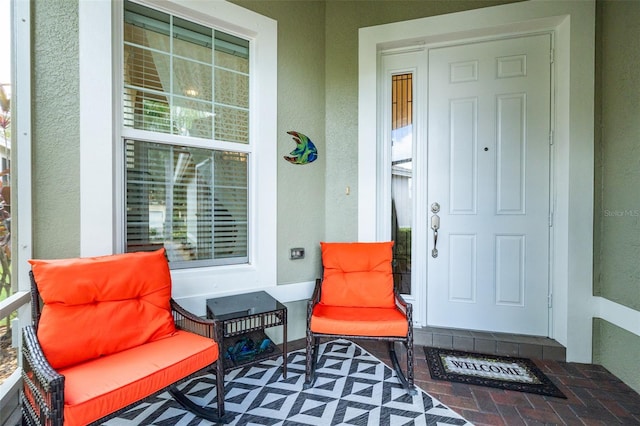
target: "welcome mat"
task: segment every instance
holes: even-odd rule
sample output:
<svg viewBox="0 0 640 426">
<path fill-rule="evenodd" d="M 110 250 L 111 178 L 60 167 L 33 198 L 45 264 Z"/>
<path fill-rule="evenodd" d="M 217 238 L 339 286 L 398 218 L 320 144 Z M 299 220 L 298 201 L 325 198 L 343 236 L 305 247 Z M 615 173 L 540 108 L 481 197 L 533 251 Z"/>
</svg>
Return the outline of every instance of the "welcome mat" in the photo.
<svg viewBox="0 0 640 426">
<path fill-rule="evenodd" d="M 228 372 L 225 377 L 225 400 L 226 412 L 233 418 L 227 426 L 254 425 L 330 426 L 335 425 L 383 425 L 387 426 L 414 425 L 447 425 L 472 426 L 466 420 L 436 399 L 419 389 L 417 395 L 408 395 L 392 369 L 358 345 L 346 340 L 336 340 L 320 345 L 315 386 L 304 390 L 305 370 L 305 349 L 288 353 L 287 378 L 282 377 L 282 359 L 260 361 L 256 365 L 240 367 Z M 211 422 L 199 418 L 187 411 L 174 400 L 168 392 L 163 392 L 146 399 L 130 409 L 105 422 L 104 426 L 138 426 L 145 425 L 168 426 L 211 426 Z M 216 387 L 214 375 L 208 374 L 188 380 L 181 389 L 195 402 L 203 406 L 213 405 L 216 399 Z"/>
<path fill-rule="evenodd" d="M 498 388 L 566 399 L 566 397 L 536 365 L 530 359 L 504 356 L 489 355 L 429 347 L 425 347 L 424 350 L 432 379 L 449 381 Z"/>
</svg>

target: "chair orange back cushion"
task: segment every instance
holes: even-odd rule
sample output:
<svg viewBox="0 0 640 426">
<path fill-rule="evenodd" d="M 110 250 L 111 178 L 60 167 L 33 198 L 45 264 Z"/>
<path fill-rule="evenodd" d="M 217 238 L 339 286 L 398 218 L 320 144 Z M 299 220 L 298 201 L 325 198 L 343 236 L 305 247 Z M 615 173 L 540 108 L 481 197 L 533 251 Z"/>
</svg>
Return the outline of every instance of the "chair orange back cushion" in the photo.
<svg viewBox="0 0 640 426">
<path fill-rule="evenodd" d="M 333 243 L 321 242 L 322 260 L 324 270 L 320 303 L 332 306 L 355 307 L 374 307 L 389 308 L 395 306 L 393 287 L 392 264 L 392 253 L 393 241 L 388 242 L 362 243 Z"/>
<path fill-rule="evenodd" d="M 153 252 L 140 252 L 89 258 L 50 260 L 29 260 L 44 305 L 38 327 L 37 336 L 47 359 L 55 369 L 77 364 L 81 362 L 117 352 L 172 335 L 176 331 L 170 307 L 171 279 L 168 265 L 163 249 Z"/>
</svg>

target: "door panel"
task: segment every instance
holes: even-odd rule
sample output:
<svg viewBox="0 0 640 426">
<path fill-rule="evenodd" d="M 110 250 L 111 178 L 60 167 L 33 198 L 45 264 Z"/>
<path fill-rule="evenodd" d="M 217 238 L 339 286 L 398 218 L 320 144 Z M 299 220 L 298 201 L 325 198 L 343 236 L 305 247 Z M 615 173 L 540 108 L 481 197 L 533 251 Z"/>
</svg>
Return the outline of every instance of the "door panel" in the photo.
<svg viewBox="0 0 640 426">
<path fill-rule="evenodd" d="M 433 49 L 429 50 L 428 141 L 428 204 L 437 203 L 441 206 L 437 245 L 438 257 L 428 257 L 427 321 L 428 325 L 548 336 L 549 180 L 550 87 L 550 35 L 544 34 Z M 428 241 L 432 249 L 437 241 L 433 232 Z"/>
<path fill-rule="evenodd" d="M 496 297 L 495 304 L 501 305 L 524 306 L 524 272 L 525 254 L 524 248 L 525 246 L 525 235 L 496 235 L 496 254 L 495 258 L 496 264 Z"/>
<path fill-rule="evenodd" d="M 476 153 L 477 141 L 476 137 L 477 131 L 477 99 L 452 100 L 450 104 L 450 160 L 449 164 L 450 198 L 450 213 L 455 214 L 476 214 L 477 189 L 477 160 Z"/>
<path fill-rule="evenodd" d="M 477 265 L 476 236 L 472 234 L 462 235 L 451 234 L 450 239 L 449 274 L 449 299 L 458 302 L 476 302 L 476 277 Z"/>
<path fill-rule="evenodd" d="M 496 149 L 497 165 L 496 193 L 497 197 L 497 203 L 496 210 L 497 214 L 525 214 L 524 203 L 526 196 L 524 185 L 525 181 L 526 157 L 524 130 L 526 121 L 525 112 L 526 98 L 524 94 L 497 96 L 497 145 Z"/>
</svg>

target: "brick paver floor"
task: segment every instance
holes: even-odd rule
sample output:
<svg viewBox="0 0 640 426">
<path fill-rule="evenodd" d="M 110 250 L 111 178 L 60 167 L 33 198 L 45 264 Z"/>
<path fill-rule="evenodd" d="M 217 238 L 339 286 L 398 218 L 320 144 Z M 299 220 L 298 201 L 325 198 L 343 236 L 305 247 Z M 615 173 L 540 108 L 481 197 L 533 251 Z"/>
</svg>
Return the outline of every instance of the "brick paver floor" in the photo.
<svg viewBox="0 0 640 426">
<path fill-rule="evenodd" d="M 640 395 L 602 366 L 591 364 L 572 363 L 533 359 L 539 368 L 552 380 L 568 398 L 563 399 L 532 394 L 450 382 L 432 380 L 428 368 L 422 347 L 418 345 L 415 349 L 415 382 L 418 387 L 439 400 L 477 426 L 488 425 L 494 426 L 541 425 L 640 425 Z M 355 342 L 387 364 L 391 366 L 385 342 L 359 340 Z M 293 350 L 304 348 L 304 340 L 298 340 L 289 345 Z M 401 359 L 401 365 L 405 365 Z"/>
</svg>

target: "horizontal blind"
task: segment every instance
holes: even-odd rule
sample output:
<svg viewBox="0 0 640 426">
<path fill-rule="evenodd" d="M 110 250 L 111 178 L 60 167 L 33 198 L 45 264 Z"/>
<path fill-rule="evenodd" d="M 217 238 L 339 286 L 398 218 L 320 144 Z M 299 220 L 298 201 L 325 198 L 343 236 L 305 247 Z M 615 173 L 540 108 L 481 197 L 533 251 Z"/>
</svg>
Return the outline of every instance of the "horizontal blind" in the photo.
<svg viewBox="0 0 640 426">
<path fill-rule="evenodd" d="M 126 140 L 126 233 L 127 251 L 150 250 L 165 246 L 173 267 L 192 266 L 194 261 L 209 265 L 244 263 L 248 262 L 248 154 L 131 140 Z M 191 262 L 188 266 L 182 262 Z"/>
<path fill-rule="evenodd" d="M 249 253 L 248 196 L 248 163 L 252 149 L 249 145 L 250 44 L 247 40 L 179 16 L 125 0 L 123 30 L 123 116 L 126 174 L 126 193 L 125 238 L 127 251 L 148 250 L 165 247 L 173 268 L 242 263 L 248 262 Z M 145 130 L 145 141 L 133 139 L 127 129 Z M 224 142 L 227 150 L 206 149 L 215 140 Z M 229 151 L 235 144 L 244 144 L 240 152 Z"/>
<path fill-rule="evenodd" d="M 125 2 L 124 25 L 123 92 L 123 121 L 125 127 L 200 138 L 247 144 L 249 140 L 249 41 L 190 21 L 131 2 Z"/>
</svg>

